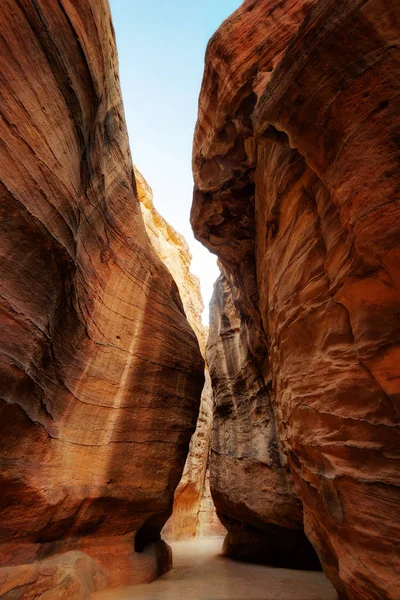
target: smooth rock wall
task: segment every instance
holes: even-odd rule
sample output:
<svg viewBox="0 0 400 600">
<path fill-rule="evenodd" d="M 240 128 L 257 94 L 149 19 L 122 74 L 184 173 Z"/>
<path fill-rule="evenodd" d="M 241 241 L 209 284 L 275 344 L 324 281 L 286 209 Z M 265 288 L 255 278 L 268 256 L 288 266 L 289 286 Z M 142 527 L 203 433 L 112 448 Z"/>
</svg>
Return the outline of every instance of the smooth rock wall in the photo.
<svg viewBox="0 0 400 600">
<path fill-rule="evenodd" d="M 0 158 L 1 300 L 0 333 L 0 563 L 2 567 L 32 564 L 56 553 L 81 550 L 106 568 L 109 585 L 149 580 L 170 561 L 158 542 L 160 531 L 171 513 L 174 490 L 179 483 L 198 413 L 204 366 L 196 337 L 187 321 L 177 287 L 148 241 L 137 197 L 120 91 L 115 41 L 108 1 L 3 0 L 0 7 L 0 65 L 1 79 Z M 157 545 L 151 558 L 134 553 L 153 541 Z M 0 570 L 0 586 L 11 577 Z"/>
</svg>

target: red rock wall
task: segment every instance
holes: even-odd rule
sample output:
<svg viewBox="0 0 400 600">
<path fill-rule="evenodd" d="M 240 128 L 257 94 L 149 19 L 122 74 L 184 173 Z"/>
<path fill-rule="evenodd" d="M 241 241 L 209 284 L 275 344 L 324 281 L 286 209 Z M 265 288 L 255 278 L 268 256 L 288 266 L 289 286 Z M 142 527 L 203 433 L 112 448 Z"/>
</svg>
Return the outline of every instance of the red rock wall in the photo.
<svg viewBox="0 0 400 600">
<path fill-rule="evenodd" d="M 143 557 L 136 569 L 134 543 L 138 549 L 157 538 L 171 511 L 174 490 L 180 480 L 191 435 L 196 424 L 204 367 L 196 337 L 187 323 L 177 287 L 149 244 L 137 198 L 120 91 L 115 40 L 107 1 L 3 0 L 0 7 L 0 99 L 1 290 L 0 419 L 0 564 L 5 567 L 30 563 L 60 551 L 82 550 L 106 566 L 110 585 L 152 578 L 157 573 L 145 566 L 154 559 Z"/>
<path fill-rule="evenodd" d="M 395 0 L 332 1 L 324 0 L 271 2 L 270 0 L 246 1 L 211 40 L 208 51 L 194 146 L 195 195 L 191 218 L 197 237 L 220 257 L 236 309 L 249 332 L 248 348 L 253 348 L 265 382 L 269 379 L 280 454 L 286 457 L 296 496 L 302 500 L 305 531 L 341 597 L 353 600 L 397 600 L 399 587 L 399 466 L 400 440 L 398 434 L 400 311 L 399 107 L 399 62 L 400 4 Z M 229 444 L 225 443 L 220 460 L 212 462 L 211 487 L 227 467 Z M 210 368 L 217 395 L 225 393 L 218 353 Z M 215 300 L 222 327 L 226 326 L 224 292 L 217 289 Z M 224 506 L 229 516 L 238 501 L 230 484 Z M 244 425 L 231 423 L 227 415 L 227 425 L 237 434 Z M 224 360 L 232 362 L 232 349 Z M 267 505 L 269 497 L 260 489 Z M 223 337 L 214 344 L 224 345 Z"/>
</svg>

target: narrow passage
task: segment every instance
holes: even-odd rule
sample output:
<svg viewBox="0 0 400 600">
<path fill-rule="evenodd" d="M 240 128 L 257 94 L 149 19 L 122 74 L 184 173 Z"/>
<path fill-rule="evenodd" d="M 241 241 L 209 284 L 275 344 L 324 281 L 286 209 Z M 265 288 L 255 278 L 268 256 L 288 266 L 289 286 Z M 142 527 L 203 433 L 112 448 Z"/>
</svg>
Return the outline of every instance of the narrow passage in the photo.
<svg viewBox="0 0 400 600">
<path fill-rule="evenodd" d="M 223 538 L 211 538 L 172 543 L 174 566 L 172 570 L 153 583 L 110 590 L 92 595 L 94 600 L 299 600 L 337 600 L 337 595 L 333 587 L 322 572 L 312 572 L 282 569 L 237 562 L 220 555 Z"/>
</svg>

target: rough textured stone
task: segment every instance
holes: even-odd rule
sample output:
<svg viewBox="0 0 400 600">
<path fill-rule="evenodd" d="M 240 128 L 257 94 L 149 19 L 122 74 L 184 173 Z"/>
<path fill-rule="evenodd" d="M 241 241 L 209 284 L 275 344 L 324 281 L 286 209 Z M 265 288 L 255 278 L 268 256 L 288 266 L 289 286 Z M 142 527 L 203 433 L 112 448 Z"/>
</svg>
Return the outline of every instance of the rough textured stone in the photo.
<svg viewBox="0 0 400 600">
<path fill-rule="evenodd" d="M 171 512 L 174 490 L 180 479 L 198 412 L 204 365 L 195 335 L 187 322 L 176 284 L 153 250 L 146 235 L 136 191 L 120 93 L 114 35 L 107 1 L 3 0 L 0 9 L 0 62 L 1 82 L 0 153 L 1 237 L 0 472 L 0 565 L 26 565 L 55 553 L 82 550 L 107 568 L 111 585 L 135 581 L 136 552 L 160 537 L 160 531 Z"/>
<path fill-rule="evenodd" d="M 43 600 L 89 600 L 92 593 L 105 589 L 109 581 L 106 572 L 92 559 L 80 551 L 71 551 L 61 555 L 52 557 L 42 561 L 24 565 L 3 568 L 0 572 L 0 598 L 6 600 L 35 600 L 39 598 Z"/>
<path fill-rule="evenodd" d="M 172 541 L 196 537 L 202 499 L 205 483 L 211 434 L 212 418 L 212 392 L 210 378 L 206 370 L 206 383 L 203 390 L 200 411 L 196 430 L 191 441 L 189 451 L 182 478 L 175 492 L 173 512 L 162 533 L 168 541 Z"/>
<path fill-rule="evenodd" d="M 216 516 L 214 506 L 210 498 L 203 498 L 207 493 L 205 488 L 212 423 L 212 411 L 213 399 L 210 379 L 206 368 L 205 375 L 205 384 L 202 394 L 199 415 L 195 432 L 190 443 L 189 452 L 182 477 L 174 497 L 173 513 L 163 530 L 163 535 L 169 540 L 185 539 L 211 531 L 223 535 L 224 529 Z M 152 190 L 140 172 L 135 167 L 135 176 L 140 204 L 147 233 L 155 250 L 174 278 L 179 290 L 187 318 L 197 336 L 202 353 L 204 353 L 209 329 L 203 325 L 201 317 L 204 307 L 198 278 L 191 273 L 190 269 L 192 257 L 186 241 L 158 212 L 154 207 Z"/>
<path fill-rule="evenodd" d="M 286 456 L 280 451 L 271 394 L 271 381 L 265 375 L 269 361 L 262 362 L 259 347 L 254 349 L 252 342 L 258 338 L 250 321 L 243 318 L 233 301 L 231 287 L 227 278 L 221 276 L 217 281 L 211 309 L 210 334 L 207 353 L 214 390 L 214 412 L 211 454 L 211 487 L 218 514 L 229 533 L 224 546 L 225 553 L 237 558 L 261 562 L 276 566 L 313 569 L 319 566 L 315 552 L 304 534 L 301 503 L 294 493 Z"/>
<path fill-rule="evenodd" d="M 399 424 L 400 260 L 399 145 L 399 38 L 400 4 L 395 0 L 284 0 L 278 3 L 267 0 L 247 0 L 213 37 L 209 45 L 194 145 L 195 190 L 192 221 L 197 237 L 221 258 L 226 284 L 217 286 L 214 312 L 220 316 L 221 339 L 210 340 L 209 363 L 217 398 L 225 398 L 225 373 L 237 373 L 233 417 L 228 403 L 225 422 L 215 427 L 222 454 L 213 453 L 211 480 L 219 511 L 236 514 L 242 494 L 236 482 L 247 477 L 245 460 L 225 489 L 225 497 L 218 506 L 219 483 L 230 460 L 229 447 L 245 448 L 250 426 L 236 418 L 242 394 L 251 404 L 255 390 L 246 390 L 258 367 L 267 390 L 260 400 L 263 416 L 270 403 L 276 423 L 276 445 L 281 463 L 287 462 L 297 497 L 302 501 L 305 530 L 341 597 L 353 600 L 397 600 L 399 587 Z M 238 359 L 226 336 L 241 338 L 243 367 L 238 374 Z M 276 468 L 261 480 L 267 490 L 272 489 Z M 239 318 L 229 335 L 232 305 Z M 255 515 L 273 523 L 266 507 Z M 270 445 L 275 439 L 270 431 L 265 442 Z M 242 515 L 242 522 L 249 525 L 251 517 Z M 274 506 L 267 491 L 266 505 Z M 253 454 L 258 445 L 249 443 Z"/>
<path fill-rule="evenodd" d="M 200 538 L 215 537 L 222 537 L 226 535 L 226 530 L 218 517 L 213 499 L 211 494 L 210 481 L 210 476 L 209 461 L 206 472 L 203 490 L 198 515 L 196 533 L 196 537 Z"/>
</svg>

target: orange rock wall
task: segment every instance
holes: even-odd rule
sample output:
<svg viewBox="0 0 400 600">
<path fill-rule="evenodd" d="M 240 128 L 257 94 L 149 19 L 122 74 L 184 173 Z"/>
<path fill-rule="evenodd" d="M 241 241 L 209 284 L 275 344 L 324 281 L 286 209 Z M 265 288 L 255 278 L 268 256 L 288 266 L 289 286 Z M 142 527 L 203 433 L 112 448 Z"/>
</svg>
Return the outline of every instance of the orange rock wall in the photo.
<svg viewBox="0 0 400 600">
<path fill-rule="evenodd" d="M 213 311 L 223 333 L 210 342 L 208 357 L 217 403 L 227 395 L 224 373 L 237 376 L 237 358 L 224 337 L 232 305 L 241 319 L 230 335 L 248 337 L 247 346 L 269 391 L 260 400 L 262 411 L 271 400 L 277 434 L 267 434 L 266 443 L 275 440 L 281 461 L 286 461 L 296 498 L 301 500 L 305 532 L 317 551 L 325 571 L 343 598 L 354 600 L 397 600 L 399 587 L 399 439 L 400 245 L 399 174 L 399 62 L 400 4 L 395 0 L 285 0 L 277 4 L 268 0 L 247 0 L 223 25 L 209 43 L 194 145 L 195 194 L 191 218 L 197 237 L 220 257 L 226 282 L 225 290 L 217 287 Z M 211 480 L 218 511 L 233 517 L 240 501 L 247 503 L 236 483 L 247 476 L 244 464 L 224 487 L 225 498 L 219 497 L 219 482 L 233 457 L 231 449 L 247 447 L 241 440 L 250 433 L 237 412 L 226 410 L 224 425 L 215 420 Z M 261 518 L 263 522 L 273 522 L 269 513 L 271 478 L 265 469 L 265 485 L 258 490 L 266 502 L 254 515 L 240 515 L 245 528 Z M 234 390 L 233 403 L 246 398 L 249 368 L 244 364 Z M 223 363 L 218 348 L 226 350 Z M 232 295 L 230 304 L 226 303 L 225 293 Z M 275 518 L 283 523 L 282 513 Z"/>
<path fill-rule="evenodd" d="M 157 559 L 166 549 L 154 548 L 154 557 L 134 554 L 148 543 L 159 539 L 160 531 L 171 512 L 174 491 L 180 479 L 198 412 L 204 366 L 196 338 L 187 321 L 177 287 L 148 241 L 137 197 L 120 92 L 115 40 L 107 1 L 3 0 L 0 7 L 1 116 L 0 120 L 1 270 L 0 357 L 0 563 L 2 567 L 29 564 L 58 552 L 83 550 L 107 569 L 109 586 L 157 576 Z M 0 573 L 0 585 L 10 576 Z"/>
<path fill-rule="evenodd" d="M 203 491 L 197 516 L 196 533 L 195 537 L 203 538 L 214 537 L 224 537 L 226 534 L 226 530 L 218 517 L 213 499 L 211 494 L 210 483 L 209 461 L 208 463 L 204 483 Z"/>
</svg>

